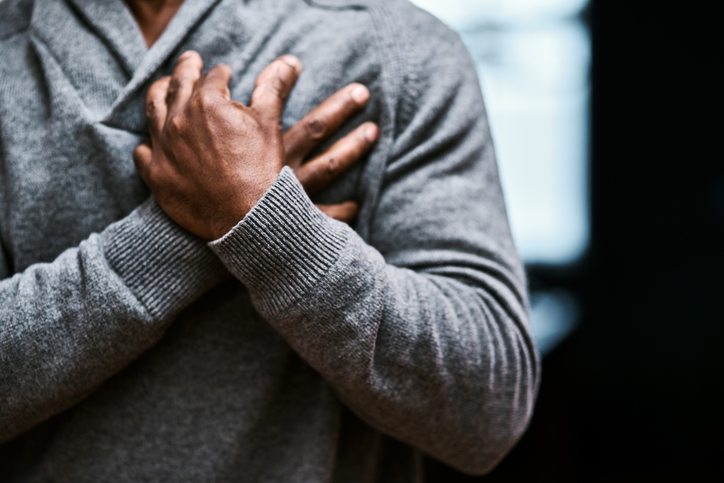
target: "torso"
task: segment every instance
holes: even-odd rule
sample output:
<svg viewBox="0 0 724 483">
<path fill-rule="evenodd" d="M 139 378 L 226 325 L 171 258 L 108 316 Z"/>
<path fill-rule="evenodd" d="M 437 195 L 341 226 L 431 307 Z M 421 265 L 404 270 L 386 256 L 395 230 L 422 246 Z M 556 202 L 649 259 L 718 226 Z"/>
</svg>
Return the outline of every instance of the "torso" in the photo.
<svg viewBox="0 0 724 483">
<path fill-rule="evenodd" d="M 157 56 L 161 66 L 142 76 L 143 66 L 150 66 L 148 57 L 129 61 L 142 68 L 133 72 L 62 2 L 37 0 L 34 21 L 45 22 L 1 40 L 0 84 L 0 238 L 10 258 L 10 272 L 20 273 L 33 263 L 47 262 L 129 213 L 150 195 L 134 169 L 131 157 L 134 147 L 145 139 L 146 127 L 143 112 L 144 93 L 152 81 L 170 72 L 178 55 L 189 48 L 200 52 L 207 67 L 224 61 L 234 72 L 230 87 L 233 100 L 247 103 L 259 72 L 277 56 L 289 52 L 301 58 L 305 68 L 287 104 L 283 122 L 286 129 L 339 88 L 353 81 L 368 85 L 373 95 L 368 109 L 324 145 L 322 149 L 365 120 L 380 118 L 381 67 L 371 38 L 373 27 L 363 11 L 324 11 L 299 0 L 276 4 L 273 15 L 258 3 L 220 2 L 166 55 Z M 185 310 L 160 342 L 81 403 L 10 443 L 9 449 L 31 445 L 35 451 L 21 451 L 14 478 L 24 481 L 46 481 L 61 473 L 69 481 L 181 481 L 162 472 L 174 467 L 187 481 L 287 481 L 269 461 L 284 461 L 286 473 L 293 469 L 302 481 L 328 481 L 343 422 L 343 409 L 327 385 L 255 311 L 242 284 L 231 279 Z M 329 203 L 365 197 L 360 185 L 364 162 L 317 196 L 316 201 Z M 330 19 L 349 25 L 342 42 L 326 27 Z M 369 428 L 369 440 L 383 437 Z M 163 36 L 153 47 L 164 46 Z M 160 54 L 152 48 L 146 56 Z M 308 451 L 293 454 L 301 446 Z M 44 16 L 37 9 L 49 9 Z"/>
</svg>

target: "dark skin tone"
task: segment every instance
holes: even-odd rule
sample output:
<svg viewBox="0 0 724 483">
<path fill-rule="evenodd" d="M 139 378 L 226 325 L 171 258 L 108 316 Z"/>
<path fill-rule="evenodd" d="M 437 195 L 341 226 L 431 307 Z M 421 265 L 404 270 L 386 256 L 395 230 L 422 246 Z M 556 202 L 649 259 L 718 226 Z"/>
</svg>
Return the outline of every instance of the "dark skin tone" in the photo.
<svg viewBox="0 0 724 483">
<path fill-rule="evenodd" d="M 134 17 L 142 33 L 148 48 L 150 48 L 160 37 L 182 4 L 184 0 L 126 0 L 126 4 Z"/>
<path fill-rule="evenodd" d="M 285 102 L 301 70 L 301 63 L 293 56 L 283 56 L 271 63 L 258 77 L 249 107 L 230 100 L 228 85 L 231 75 L 230 68 L 222 63 L 201 76 L 202 60 L 196 52 L 190 51 L 181 56 L 172 76 L 163 78 L 151 85 L 145 106 L 152 143 L 140 145 L 133 154 L 136 168 L 165 212 L 185 229 L 207 240 L 220 238 L 244 218 L 275 180 L 284 165 L 290 166 L 309 194 L 319 190 L 345 171 L 371 148 L 379 133 L 374 123 L 364 123 L 314 159 L 304 161 L 311 150 L 365 104 L 370 94 L 364 86 L 353 84 L 338 91 L 285 133 L 281 130 L 281 117 Z M 357 213 L 355 203 L 344 203 L 319 209 L 342 221 L 351 221 Z"/>
<path fill-rule="evenodd" d="M 370 94 L 361 84 L 352 84 L 342 89 L 321 104 L 285 133 L 281 129 L 281 118 L 284 105 L 301 70 L 301 63 L 294 56 L 282 56 L 267 67 L 259 76 L 249 106 L 231 101 L 228 86 L 232 71 L 225 65 L 217 65 L 201 76 L 203 62 L 197 52 L 189 51 L 180 57 L 173 74 L 154 83 L 148 93 L 145 106 L 152 142 L 140 145 L 134 153 L 134 161 L 139 172 L 166 213 L 187 230 L 207 240 L 220 238 L 238 223 L 253 207 L 274 181 L 284 165 L 291 167 L 309 195 L 325 187 L 367 153 L 377 139 L 378 129 L 374 123 L 364 123 L 314 159 L 307 159 L 310 152 L 364 106 Z M 181 1 L 149 1 L 127 0 L 129 7 L 137 21 L 149 47 L 158 39 L 180 6 Z M 332 205 L 317 205 L 328 216 L 349 223 L 356 217 L 358 206 L 353 201 Z"/>
</svg>

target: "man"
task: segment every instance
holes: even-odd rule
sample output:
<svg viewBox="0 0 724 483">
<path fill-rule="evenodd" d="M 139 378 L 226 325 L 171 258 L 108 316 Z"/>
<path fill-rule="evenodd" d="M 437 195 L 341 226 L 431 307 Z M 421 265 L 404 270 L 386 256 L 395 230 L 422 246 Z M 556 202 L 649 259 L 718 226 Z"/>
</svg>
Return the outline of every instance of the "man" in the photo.
<svg viewBox="0 0 724 483">
<path fill-rule="evenodd" d="M 487 123 L 475 73 L 459 40 L 437 21 L 403 1 L 291 0 L 188 0 L 181 5 L 81 0 L 3 1 L 0 5 L 0 314 L 0 406 L 1 478 L 6 481 L 420 481 L 423 452 L 472 475 L 488 472 L 518 440 L 529 420 L 538 382 L 537 356 L 527 328 L 524 275 L 510 236 Z"/>
</svg>

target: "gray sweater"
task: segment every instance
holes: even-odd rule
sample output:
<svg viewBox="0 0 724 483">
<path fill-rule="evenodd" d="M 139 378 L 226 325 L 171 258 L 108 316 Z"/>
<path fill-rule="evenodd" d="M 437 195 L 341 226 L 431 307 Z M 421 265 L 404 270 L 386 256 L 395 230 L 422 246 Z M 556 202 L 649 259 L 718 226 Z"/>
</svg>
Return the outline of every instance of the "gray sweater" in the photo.
<svg viewBox="0 0 724 483">
<path fill-rule="evenodd" d="M 423 452 L 468 473 L 487 473 L 517 441 L 530 420 L 540 369 L 528 328 L 525 277 L 510 235 L 488 124 L 475 71 L 459 39 L 435 19 L 402 0 L 187 0 L 159 41 L 149 51 L 122 1 L 78 0 L 0 1 L 0 448 L 0 480 L 16 482 L 227 482 L 324 482 L 421 481 Z M 355 81 L 370 87 L 370 105 L 326 145 L 368 119 L 380 123 L 381 139 L 366 159 L 313 200 L 319 202 L 359 201 L 363 207 L 354 228 L 328 218 L 316 209 L 290 170 L 285 169 L 255 208 L 223 238 L 208 244 L 181 229 L 162 212 L 133 168 L 132 151 L 147 135 L 142 101 L 151 82 L 170 72 L 179 54 L 188 48 L 199 51 L 208 67 L 224 61 L 232 67 L 231 98 L 247 103 L 257 74 L 278 55 L 292 52 L 305 66 L 284 113 L 285 129 L 342 86 Z"/>
</svg>

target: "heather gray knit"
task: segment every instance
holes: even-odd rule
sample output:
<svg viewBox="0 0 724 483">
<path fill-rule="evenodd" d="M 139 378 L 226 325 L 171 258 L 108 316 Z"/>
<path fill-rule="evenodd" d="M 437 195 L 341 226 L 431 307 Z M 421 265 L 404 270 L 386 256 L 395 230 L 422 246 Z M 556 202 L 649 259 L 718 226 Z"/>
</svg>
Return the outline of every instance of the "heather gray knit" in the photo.
<svg viewBox="0 0 724 483">
<path fill-rule="evenodd" d="M 16 482 L 323 482 L 422 481 L 422 453 L 473 474 L 488 471 L 520 437 L 531 415 L 539 373 L 536 353 L 527 326 L 525 280 L 509 231 L 484 107 L 474 69 L 458 38 L 436 20 L 401 0 L 187 0 L 159 41 L 149 51 L 122 1 L 80 0 L 1 1 L 0 6 L 0 441 L 0 480 Z M 284 113 L 285 129 L 340 87 L 357 80 L 371 88 L 370 106 L 330 142 L 367 119 L 381 125 L 381 139 L 370 157 L 314 199 L 319 202 L 359 201 L 363 206 L 355 229 L 326 217 L 315 208 L 290 170 L 285 170 L 249 215 L 221 240 L 208 244 L 181 229 L 161 211 L 134 170 L 131 153 L 147 134 L 142 102 L 150 82 L 170 72 L 179 54 L 188 48 L 199 51 L 208 67 L 224 61 L 232 67 L 231 98 L 247 102 L 258 74 L 275 56 L 292 52 L 305 66 Z"/>
</svg>

